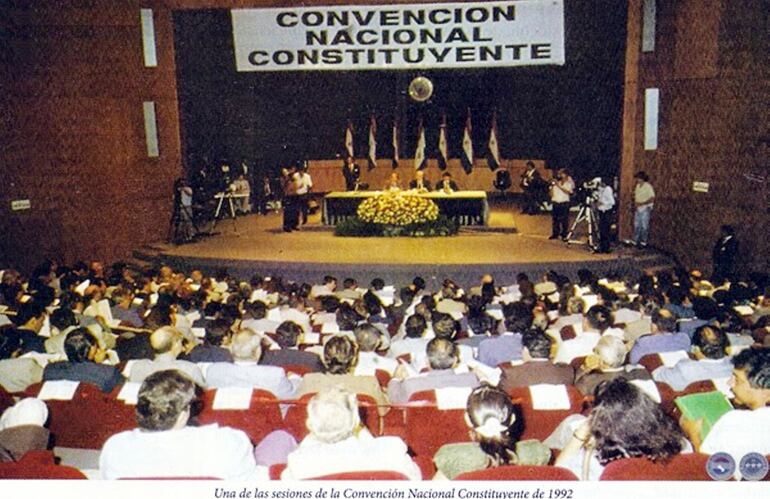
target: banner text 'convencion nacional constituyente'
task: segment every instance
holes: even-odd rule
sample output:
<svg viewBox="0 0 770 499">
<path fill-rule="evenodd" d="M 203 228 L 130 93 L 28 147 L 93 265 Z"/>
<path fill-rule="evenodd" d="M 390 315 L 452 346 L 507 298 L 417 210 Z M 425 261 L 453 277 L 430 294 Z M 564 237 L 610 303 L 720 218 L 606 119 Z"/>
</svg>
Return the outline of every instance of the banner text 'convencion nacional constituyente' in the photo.
<svg viewBox="0 0 770 499">
<path fill-rule="evenodd" d="M 514 2 L 447 3 L 364 6 L 347 5 L 323 7 L 255 9 L 235 9 L 231 10 L 237 71 L 404 69 L 495 67 L 526 65 L 564 64 L 564 21 L 562 0 L 522 0 Z"/>
</svg>

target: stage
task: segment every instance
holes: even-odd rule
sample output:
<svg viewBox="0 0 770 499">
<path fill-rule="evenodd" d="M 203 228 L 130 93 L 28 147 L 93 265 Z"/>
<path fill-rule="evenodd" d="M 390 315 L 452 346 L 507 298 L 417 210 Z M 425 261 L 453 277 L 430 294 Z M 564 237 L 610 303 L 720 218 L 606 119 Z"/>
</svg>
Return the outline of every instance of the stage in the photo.
<svg viewBox="0 0 770 499">
<path fill-rule="evenodd" d="M 551 223 L 549 214 L 523 215 L 511 201 L 491 199 L 489 225 L 485 227 L 462 227 L 458 236 L 438 238 L 360 238 L 334 237 L 333 227 L 321 224 L 321 213 L 313 214 L 299 231 L 288 233 L 282 232 L 281 213 L 272 212 L 264 216 L 252 214 L 219 221 L 214 229 L 215 234 L 184 245 L 157 245 L 134 253 L 138 257 L 189 271 L 197 267 L 210 271 L 223 267 L 240 278 L 249 278 L 252 274 L 277 275 L 300 281 L 319 281 L 326 273 L 341 278 L 354 277 L 364 286 L 375 276 L 399 285 L 407 284 L 415 275 L 439 283 L 447 276 L 464 285 L 475 284 L 483 273 L 492 272 L 501 284 L 512 283 L 517 272 L 527 272 L 534 281 L 550 268 L 573 277 L 579 268 L 587 268 L 602 274 L 613 272 L 632 275 L 646 269 L 670 265 L 668 258 L 651 251 L 643 252 L 626 248 L 618 248 L 610 255 L 594 255 L 585 245 L 549 240 Z"/>
</svg>

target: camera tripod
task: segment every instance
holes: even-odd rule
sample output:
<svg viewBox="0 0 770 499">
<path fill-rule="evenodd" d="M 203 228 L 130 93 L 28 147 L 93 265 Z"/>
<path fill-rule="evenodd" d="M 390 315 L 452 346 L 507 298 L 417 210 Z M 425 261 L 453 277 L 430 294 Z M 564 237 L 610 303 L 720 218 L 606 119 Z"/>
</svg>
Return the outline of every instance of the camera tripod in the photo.
<svg viewBox="0 0 770 499">
<path fill-rule="evenodd" d="M 174 205 L 167 240 L 174 244 L 183 244 L 192 241 L 201 233 L 194 221 L 193 214 L 191 206 L 183 206 L 180 201 L 176 201 Z"/>
<path fill-rule="evenodd" d="M 566 239 L 567 244 L 573 243 L 586 244 L 593 250 L 598 250 L 599 244 L 599 234 L 598 217 L 596 212 L 591 203 L 587 201 L 581 204 L 577 216 L 571 226 Z M 587 231 L 587 241 L 583 241 L 579 239 L 573 239 L 576 230 L 581 224 L 585 224 Z"/>
</svg>

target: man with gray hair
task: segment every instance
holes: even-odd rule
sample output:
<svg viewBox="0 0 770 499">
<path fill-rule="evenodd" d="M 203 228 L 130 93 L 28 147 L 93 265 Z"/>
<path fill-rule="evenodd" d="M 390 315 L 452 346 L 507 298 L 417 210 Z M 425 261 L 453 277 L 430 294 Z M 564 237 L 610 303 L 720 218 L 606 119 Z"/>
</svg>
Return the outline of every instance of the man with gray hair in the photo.
<svg viewBox="0 0 770 499">
<path fill-rule="evenodd" d="M 388 384 L 388 396 L 392 404 L 405 404 L 414 393 L 448 387 L 469 387 L 474 388 L 480 384 L 476 374 L 471 372 L 457 373 L 453 370 L 459 363 L 459 351 L 457 345 L 445 338 L 434 338 L 428 343 L 426 350 L 429 366 L 429 371 L 410 377 L 406 369 L 399 368 L 394 378 Z"/>
<path fill-rule="evenodd" d="M 244 329 L 234 335 L 230 345 L 230 351 L 234 359 L 234 363 L 216 363 L 209 366 L 206 375 L 207 384 L 211 388 L 234 387 L 249 387 L 269 391 L 280 399 L 289 399 L 294 397 L 296 388 L 287 377 L 285 372 L 281 367 L 258 364 L 262 354 L 261 342 L 262 337 L 250 329 Z"/>
</svg>

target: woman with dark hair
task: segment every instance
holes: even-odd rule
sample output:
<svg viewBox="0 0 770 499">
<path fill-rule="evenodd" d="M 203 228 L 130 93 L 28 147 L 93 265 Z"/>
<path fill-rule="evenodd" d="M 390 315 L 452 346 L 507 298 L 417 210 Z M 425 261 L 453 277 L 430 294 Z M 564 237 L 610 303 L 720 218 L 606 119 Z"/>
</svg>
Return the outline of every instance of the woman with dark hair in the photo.
<svg viewBox="0 0 770 499">
<path fill-rule="evenodd" d="M 616 378 L 600 384 L 596 389 L 594 406 L 589 416 L 574 431 L 556 460 L 555 465 L 569 469 L 583 480 L 597 480 L 606 464 L 616 459 L 645 457 L 653 461 L 665 460 L 691 447 L 678 424 L 665 413 L 662 408 L 637 387 L 624 378 Z"/>
<path fill-rule="evenodd" d="M 546 465 L 550 460 L 551 454 L 549 449 L 536 440 L 515 441 L 516 414 L 510 396 L 500 389 L 485 384 L 474 389 L 468 397 L 465 417 L 470 430 L 471 442 L 446 444 L 439 449 L 433 458 L 438 471 L 434 479 L 452 479 L 463 473 L 494 467 L 513 464 L 534 465 Z"/>
</svg>

